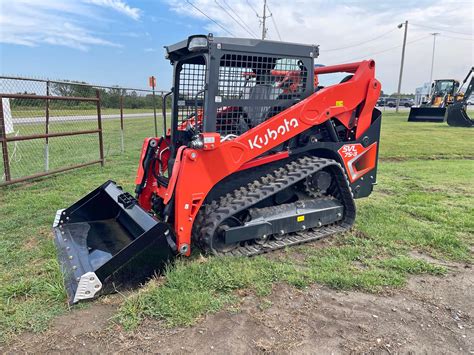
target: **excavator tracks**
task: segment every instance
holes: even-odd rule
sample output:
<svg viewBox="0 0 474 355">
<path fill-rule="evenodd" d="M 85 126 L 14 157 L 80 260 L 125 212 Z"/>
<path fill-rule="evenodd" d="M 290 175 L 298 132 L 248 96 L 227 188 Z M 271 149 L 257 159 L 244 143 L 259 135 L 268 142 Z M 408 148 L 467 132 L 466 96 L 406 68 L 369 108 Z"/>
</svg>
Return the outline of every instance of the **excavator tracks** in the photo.
<svg viewBox="0 0 474 355">
<path fill-rule="evenodd" d="M 345 173 L 341 166 L 335 160 L 309 156 L 303 156 L 245 186 L 235 190 L 234 192 L 213 201 L 202 209 L 196 220 L 194 232 L 194 237 L 200 246 L 205 250 L 219 256 L 252 256 L 287 247 L 323 238 L 338 233 L 344 232 L 352 226 L 355 218 L 355 205 L 352 193 Z M 341 202 L 344 207 L 344 216 L 340 221 L 319 227 L 278 236 L 277 238 L 269 237 L 266 241 L 254 242 L 244 242 L 231 250 L 218 250 L 213 247 L 213 239 L 217 229 L 222 222 L 238 213 L 251 208 L 261 201 L 299 182 L 322 169 L 331 170 L 337 187 L 331 196 L 316 197 L 312 199 L 320 199 L 335 198 Z"/>
</svg>

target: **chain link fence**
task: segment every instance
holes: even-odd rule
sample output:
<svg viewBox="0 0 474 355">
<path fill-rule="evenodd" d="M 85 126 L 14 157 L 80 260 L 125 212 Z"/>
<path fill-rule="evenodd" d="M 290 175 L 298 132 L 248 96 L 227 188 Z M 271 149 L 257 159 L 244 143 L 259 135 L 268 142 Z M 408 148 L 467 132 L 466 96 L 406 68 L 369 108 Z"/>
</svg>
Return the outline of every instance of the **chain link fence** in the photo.
<svg viewBox="0 0 474 355">
<path fill-rule="evenodd" d="M 162 135 L 163 92 L 128 88 L 99 86 L 75 82 L 43 80 L 18 77 L 0 76 L 0 140 L 2 150 L 0 162 L 0 185 L 7 184 L 95 163 L 103 163 L 108 157 L 128 151 L 140 149 L 144 137 Z M 171 106 L 168 100 L 165 109 Z"/>
</svg>

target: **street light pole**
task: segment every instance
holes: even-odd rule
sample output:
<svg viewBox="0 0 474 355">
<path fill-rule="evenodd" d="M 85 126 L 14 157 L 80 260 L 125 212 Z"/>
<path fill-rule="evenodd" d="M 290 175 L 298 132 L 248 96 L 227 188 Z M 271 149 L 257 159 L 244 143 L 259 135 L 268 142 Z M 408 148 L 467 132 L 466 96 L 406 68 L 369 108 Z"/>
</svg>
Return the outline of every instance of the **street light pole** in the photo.
<svg viewBox="0 0 474 355">
<path fill-rule="evenodd" d="M 441 33 L 431 33 L 432 36 L 433 34 L 433 42 L 432 59 L 431 65 L 430 78 L 430 84 L 432 83 L 433 77 L 434 64 L 435 54 L 435 50 L 436 36 L 440 34 Z"/>
<path fill-rule="evenodd" d="M 404 35 L 402 51 L 400 69 L 398 86 L 397 95 L 396 110 L 397 114 L 399 112 L 399 108 L 401 92 L 401 87 L 403 71 L 406 44 L 407 36 L 408 25 L 408 21 L 404 21 L 406 22 L 398 25 L 398 28 L 402 28 L 404 25 Z"/>
</svg>

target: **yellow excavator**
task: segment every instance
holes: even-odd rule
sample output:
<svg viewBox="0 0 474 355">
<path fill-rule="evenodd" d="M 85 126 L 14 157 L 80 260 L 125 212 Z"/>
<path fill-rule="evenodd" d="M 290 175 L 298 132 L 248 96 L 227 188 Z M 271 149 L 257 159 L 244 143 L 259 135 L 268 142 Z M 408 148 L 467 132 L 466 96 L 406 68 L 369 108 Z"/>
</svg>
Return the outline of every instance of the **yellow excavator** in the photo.
<svg viewBox="0 0 474 355">
<path fill-rule="evenodd" d="M 433 81 L 429 97 L 427 101 L 422 103 L 419 107 L 412 107 L 408 118 L 408 122 L 444 122 L 447 107 L 455 102 L 462 101 L 463 99 L 463 93 L 459 92 L 460 85 L 459 81 L 452 79 L 442 79 Z"/>
</svg>

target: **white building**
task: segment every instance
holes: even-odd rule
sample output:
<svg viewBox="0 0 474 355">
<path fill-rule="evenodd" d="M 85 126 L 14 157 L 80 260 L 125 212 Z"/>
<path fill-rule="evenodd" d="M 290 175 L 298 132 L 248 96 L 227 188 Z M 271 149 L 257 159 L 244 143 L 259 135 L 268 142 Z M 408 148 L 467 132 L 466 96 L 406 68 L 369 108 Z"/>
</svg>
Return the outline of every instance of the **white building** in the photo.
<svg viewBox="0 0 474 355">
<path fill-rule="evenodd" d="M 429 101 L 428 100 L 430 92 L 431 84 L 432 83 L 424 83 L 422 87 L 419 87 L 415 89 L 415 105 L 419 105 L 423 102 Z"/>
</svg>

